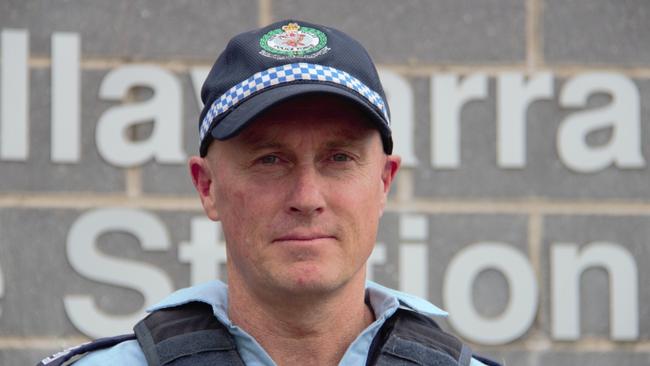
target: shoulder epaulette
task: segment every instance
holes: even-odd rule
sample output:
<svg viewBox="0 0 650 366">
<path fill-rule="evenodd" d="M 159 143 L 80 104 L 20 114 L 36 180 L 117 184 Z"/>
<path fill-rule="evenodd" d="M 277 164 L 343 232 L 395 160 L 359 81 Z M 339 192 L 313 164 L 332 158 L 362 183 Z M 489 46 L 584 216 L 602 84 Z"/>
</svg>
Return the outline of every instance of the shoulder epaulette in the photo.
<svg viewBox="0 0 650 366">
<path fill-rule="evenodd" d="M 135 334 L 128 334 L 119 336 L 102 338 L 76 346 L 67 349 L 45 358 L 38 363 L 37 366 L 64 366 L 68 361 L 72 361 L 90 352 L 99 350 L 111 347 L 123 342 L 126 341 L 135 339 Z"/>
</svg>

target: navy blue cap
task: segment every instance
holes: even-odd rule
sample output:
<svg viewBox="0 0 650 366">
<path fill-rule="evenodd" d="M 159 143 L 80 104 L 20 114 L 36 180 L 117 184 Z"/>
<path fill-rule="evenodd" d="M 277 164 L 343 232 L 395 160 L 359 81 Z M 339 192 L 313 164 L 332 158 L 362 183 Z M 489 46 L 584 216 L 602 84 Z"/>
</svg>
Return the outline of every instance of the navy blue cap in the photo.
<svg viewBox="0 0 650 366">
<path fill-rule="evenodd" d="M 262 112 L 278 103 L 299 95 L 322 93 L 337 95 L 350 101 L 359 106 L 375 124 L 381 135 L 384 151 L 389 155 L 392 151 L 392 140 L 390 126 L 390 114 L 386 98 L 375 67 L 370 57 L 361 44 L 343 32 L 328 27 L 295 20 L 284 20 L 265 27 L 240 34 L 232 38 L 213 66 L 202 88 L 201 95 L 204 106 L 199 119 L 200 155 L 205 156 L 212 139 L 225 140 L 236 135 Z"/>
</svg>

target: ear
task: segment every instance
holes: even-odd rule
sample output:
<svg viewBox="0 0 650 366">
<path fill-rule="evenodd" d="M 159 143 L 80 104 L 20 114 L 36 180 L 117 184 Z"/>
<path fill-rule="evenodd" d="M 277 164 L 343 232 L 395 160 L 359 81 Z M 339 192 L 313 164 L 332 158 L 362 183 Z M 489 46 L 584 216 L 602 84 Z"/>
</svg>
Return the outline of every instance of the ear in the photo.
<svg viewBox="0 0 650 366">
<path fill-rule="evenodd" d="M 198 156 L 191 156 L 188 162 L 188 167 L 193 184 L 199 195 L 204 210 L 209 219 L 214 221 L 218 221 L 219 217 L 216 205 L 214 191 L 214 181 L 210 163 L 206 158 L 202 158 Z"/>
<path fill-rule="evenodd" d="M 387 200 L 388 194 L 392 185 L 392 183 L 401 165 L 401 158 L 396 155 L 387 155 L 384 164 L 381 178 L 382 182 L 382 186 L 383 192 L 381 206 L 381 213 L 382 215 Z"/>
</svg>

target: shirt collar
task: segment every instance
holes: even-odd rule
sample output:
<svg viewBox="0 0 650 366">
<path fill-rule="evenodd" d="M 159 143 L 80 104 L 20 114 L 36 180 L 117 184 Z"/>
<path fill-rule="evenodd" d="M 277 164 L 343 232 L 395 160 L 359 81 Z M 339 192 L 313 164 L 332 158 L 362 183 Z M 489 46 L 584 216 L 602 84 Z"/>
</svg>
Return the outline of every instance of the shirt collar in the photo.
<svg viewBox="0 0 650 366">
<path fill-rule="evenodd" d="M 246 365 L 263 366 L 276 366 L 268 354 L 253 337 L 237 326 L 232 323 L 228 317 L 228 290 L 227 285 L 220 281 L 211 281 L 206 283 L 176 291 L 158 304 L 147 310 L 151 311 L 177 306 L 194 301 L 204 302 L 212 306 L 215 315 L 219 321 L 227 327 L 234 338 L 241 356 Z M 339 365 L 358 365 L 366 363 L 368 351 L 375 336 L 386 320 L 396 312 L 398 308 L 403 307 L 432 316 L 446 316 L 447 313 L 427 301 L 414 296 L 385 287 L 373 282 L 369 281 L 366 284 L 366 294 L 369 302 L 375 314 L 375 321 L 359 334 L 346 351 Z"/>
<path fill-rule="evenodd" d="M 391 289 L 371 281 L 367 281 L 366 286 L 367 296 L 368 296 L 376 318 L 378 318 L 387 311 L 391 311 L 391 316 L 398 307 L 403 307 L 431 316 L 446 317 L 448 313 L 427 301 L 423 299 L 406 293 Z"/>
<path fill-rule="evenodd" d="M 207 282 L 175 291 L 160 302 L 147 309 L 147 312 L 152 312 L 157 310 L 179 306 L 191 302 L 202 302 L 211 305 L 214 313 L 221 322 L 229 326 L 231 323 L 227 316 L 228 302 L 228 298 L 227 285 L 221 281 L 217 280 Z"/>
<path fill-rule="evenodd" d="M 228 302 L 227 285 L 220 281 L 216 280 L 187 288 L 182 289 L 175 292 L 159 303 L 146 310 L 150 312 L 161 309 L 178 306 L 189 302 L 198 301 L 209 304 L 213 307 L 215 314 L 222 322 L 230 323 L 227 314 Z M 391 289 L 371 281 L 366 281 L 366 287 L 367 295 L 376 317 L 378 318 L 387 311 L 392 310 L 391 313 L 400 306 L 409 308 L 418 312 L 426 314 L 430 316 L 447 316 L 447 312 L 425 300 L 415 296 L 406 293 Z"/>
</svg>

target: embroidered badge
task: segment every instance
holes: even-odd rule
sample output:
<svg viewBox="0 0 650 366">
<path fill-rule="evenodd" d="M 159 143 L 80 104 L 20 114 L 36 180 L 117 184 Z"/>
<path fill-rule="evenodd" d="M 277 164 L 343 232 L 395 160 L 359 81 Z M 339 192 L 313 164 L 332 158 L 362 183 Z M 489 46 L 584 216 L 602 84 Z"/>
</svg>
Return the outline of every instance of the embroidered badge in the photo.
<svg viewBox="0 0 650 366">
<path fill-rule="evenodd" d="M 314 58 L 327 52 L 331 49 L 327 45 L 327 36 L 321 31 L 317 29 L 308 27 L 302 27 L 296 23 L 289 23 L 281 28 L 273 30 L 267 33 L 260 39 L 261 55 L 277 59 L 299 58 Z"/>
</svg>

